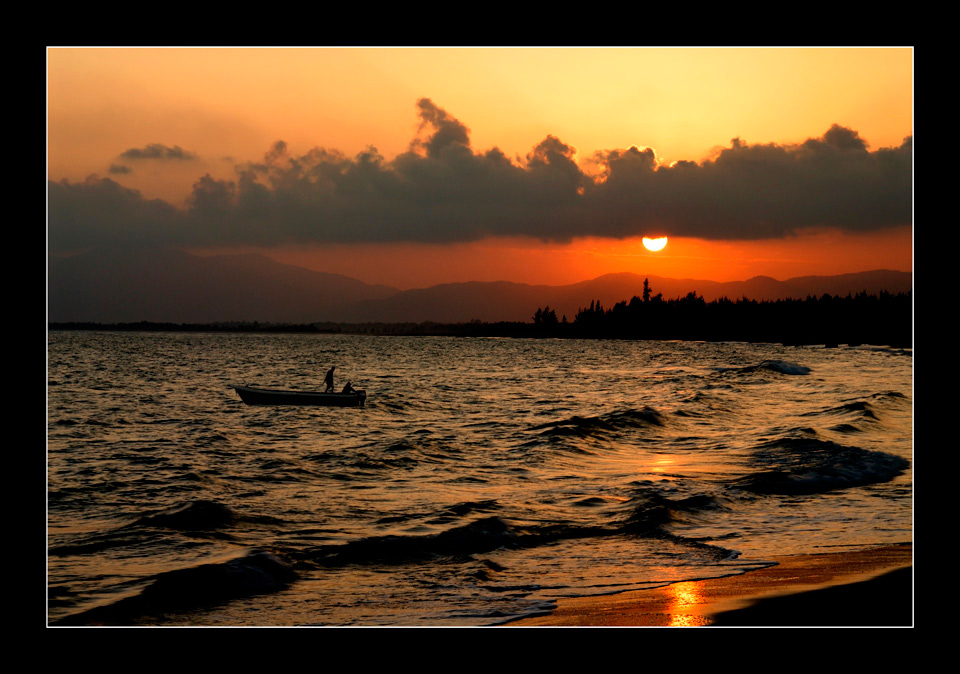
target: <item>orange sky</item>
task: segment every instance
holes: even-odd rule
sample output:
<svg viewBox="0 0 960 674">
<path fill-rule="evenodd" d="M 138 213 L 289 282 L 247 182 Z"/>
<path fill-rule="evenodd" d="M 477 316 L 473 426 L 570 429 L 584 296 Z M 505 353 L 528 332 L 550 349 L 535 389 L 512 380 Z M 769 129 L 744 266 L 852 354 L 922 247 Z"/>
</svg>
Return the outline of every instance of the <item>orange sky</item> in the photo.
<svg viewBox="0 0 960 674">
<path fill-rule="evenodd" d="M 639 239 L 583 238 L 567 244 L 552 244 L 524 238 L 496 239 L 460 244 L 382 244 L 309 246 L 261 249 L 241 248 L 210 250 L 192 249 L 196 254 L 261 252 L 278 261 L 322 271 L 337 273 L 403 289 L 425 287 L 440 282 L 492 281 L 507 280 L 529 284 L 560 285 L 574 283 L 608 273 L 627 272 L 677 278 L 735 281 L 763 275 L 782 280 L 799 276 L 840 274 L 875 269 L 912 270 L 912 228 L 904 227 L 866 235 L 853 235 L 832 231 L 810 232 L 786 239 L 717 242 L 688 238 L 671 239 L 665 249 L 656 253 L 645 250 Z"/>
<path fill-rule="evenodd" d="M 471 148 L 478 153 L 497 146 L 508 158 L 523 158 L 549 134 L 576 148 L 576 160 L 585 167 L 595 152 L 632 146 L 654 148 L 659 162 L 702 161 L 738 137 L 749 143 L 798 143 L 821 136 L 834 123 L 856 130 L 872 149 L 898 146 L 913 127 L 913 53 L 911 49 L 48 49 L 48 177 L 78 183 L 93 173 L 182 209 L 193 184 L 202 176 L 236 180 L 235 165 L 261 159 L 275 141 L 284 140 L 293 155 L 318 147 L 338 150 L 350 157 L 372 145 L 388 160 L 407 149 L 419 130 L 413 104 L 427 96 L 469 128 Z M 912 230 L 906 226 L 858 235 L 827 232 L 761 241 L 734 241 L 672 238 L 664 251 L 650 254 L 633 239 L 578 238 L 568 245 L 508 237 L 453 244 L 393 243 L 297 245 L 261 249 L 277 259 L 403 288 L 448 281 L 504 279 L 532 283 L 568 283 L 615 271 L 732 281 L 762 274 L 780 278 L 881 268 L 912 269 Z M 139 162 L 129 174 L 108 173 L 125 151 L 154 143 L 178 147 L 194 155 L 191 161 Z M 246 247 L 226 245 L 205 251 Z"/>
</svg>

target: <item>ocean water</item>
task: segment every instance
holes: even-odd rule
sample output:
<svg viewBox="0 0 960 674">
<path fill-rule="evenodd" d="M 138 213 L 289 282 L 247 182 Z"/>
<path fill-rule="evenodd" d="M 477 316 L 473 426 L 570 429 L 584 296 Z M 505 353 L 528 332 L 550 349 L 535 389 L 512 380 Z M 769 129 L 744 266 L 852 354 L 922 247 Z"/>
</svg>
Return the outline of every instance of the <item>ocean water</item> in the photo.
<svg viewBox="0 0 960 674">
<path fill-rule="evenodd" d="M 51 332 L 48 336 L 48 619 L 51 624 L 242 626 L 249 625 L 490 625 L 549 610 L 559 597 L 603 594 L 738 573 L 769 564 L 774 555 L 828 551 L 912 540 L 912 351 L 879 347 L 786 347 L 770 344 L 235 334 Z M 337 387 L 348 380 L 369 394 L 365 408 L 260 407 L 243 405 L 229 383 L 316 391 L 329 365 L 337 365 Z"/>
</svg>

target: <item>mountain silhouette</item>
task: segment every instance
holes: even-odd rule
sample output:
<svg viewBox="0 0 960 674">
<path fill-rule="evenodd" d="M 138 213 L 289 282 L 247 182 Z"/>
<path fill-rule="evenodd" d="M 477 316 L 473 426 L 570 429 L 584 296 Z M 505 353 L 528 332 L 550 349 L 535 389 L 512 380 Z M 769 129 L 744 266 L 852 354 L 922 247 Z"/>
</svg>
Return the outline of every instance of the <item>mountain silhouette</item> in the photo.
<svg viewBox="0 0 960 674">
<path fill-rule="evenodd" d="M 780 281 L 763 275 L 737 282 L 678 279 L 628 273 L 607 274 L 588 281 L 560 286 L 534 285 L 504 281 L 439 284 L 428 288 L 402 291 L 382 285 L 371 285 L 344 275 L 319 272 L 281 263 L 259 254 L 202 257 L 171 249 L 111 250 L 103 249 L 48 263 L 48 322 L 89 322 L 114 323 L 143 321 L 185 323 L 252 321 L 281 323 L 340 322 L 404 322 L 531 321 L 536 308 L 548 305 L 572 321 L 578 310 L 598 299 L 605 307 L 641 294 L 645 277 L 653 291 L 670 300 L 694 291 L 708 301 L 721 297 L 769 300 L 810 296 L 909 291 L 913 285 L 911 272 L 881 270 L 833 276 L 807 276 Z"/>
<path fill-rule="evenodd" d="M 721 282 L 692 279 L 675 279 L 624 272 L 604 275 L 591 280 L 560 286 L 532 285 L 502 281 L 441 284 L 427 288 L 400 292 L 386 300 L 367 300 L 347 309 L 340 320 L 350 322 L 413 322 L 520 321 L 529 322 L 537 308 L 548 305 L 555 310 L 558 317 L 566 315 L 571 321 L 578 311 L 597 299 L 606 307 L 642 294 L 644 279 L 648 279 L 653 293 L 661 293 L 665 299 L 680 298 L 693 290 L 708 302 L 725 296 L 734 300 L 743 297 L 759 300 L 773 300 L 791 297 L 801 299 L 809 295 L 843 295 L 865 291 L 873 295 L 879 291 L 904 292 L 911 289 L 913 275 L 908 272 L 878 270 L 844 275 L 800 277 L 783 281 L 761 276 L 738 282 Z"/>
<path fill-rule="evenodd" d="M 397 289 L 365 283 L 343 275 L 319 272 L 280 263 L 260 254 L 229 255 L 202 257 L 171 249 L 99 250 L 50 263 L 48 282 L 48 320 L 54 322 L 88 321 L 105 323 L 147 321 L 196 323 L 238 321 L 282 322 L 312 322 L 359 301 L 389 297 L 397 293 Z"/>
</svg>

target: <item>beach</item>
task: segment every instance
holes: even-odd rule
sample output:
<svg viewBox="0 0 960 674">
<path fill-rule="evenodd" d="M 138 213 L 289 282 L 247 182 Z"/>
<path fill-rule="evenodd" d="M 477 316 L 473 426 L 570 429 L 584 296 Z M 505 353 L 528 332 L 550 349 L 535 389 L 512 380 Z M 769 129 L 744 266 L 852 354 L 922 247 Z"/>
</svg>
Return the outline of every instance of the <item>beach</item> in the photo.
<svg viewBox="0 0 960 674">
<path fill-rule="evenodd" d="M 669 584 L 663 587 L 614 595 L 562 599 L 551 614 L 516 621 L 509 625 L 546 627 L 577 626 L 618 627 L 635 626 L 711 626 L 726 627 L 853 626 L 872 627 L 913 625 L 912 544 L 901 544 L 832 553 L 792 555 L 777 558 L 774 565 L 734 576 Z"/>
</svg>

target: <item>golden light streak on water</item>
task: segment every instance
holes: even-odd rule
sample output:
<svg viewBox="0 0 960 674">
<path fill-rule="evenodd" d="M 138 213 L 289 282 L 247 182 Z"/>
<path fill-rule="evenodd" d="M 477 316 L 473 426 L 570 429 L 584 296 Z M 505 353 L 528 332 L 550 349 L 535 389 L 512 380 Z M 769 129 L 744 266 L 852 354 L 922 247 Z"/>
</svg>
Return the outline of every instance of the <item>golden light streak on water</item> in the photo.
<svg viewBox="0 0 960 674">
<path fill-rule="evenodd" d="M 697 606 L 705 603 L 698 581 L 675 583 L 667 588 L 673 593 L 670 606 L 671 621 L 668 626 L 702 626 L 710 624 L 709 620 L 695 612 Z"/>
</svg>

